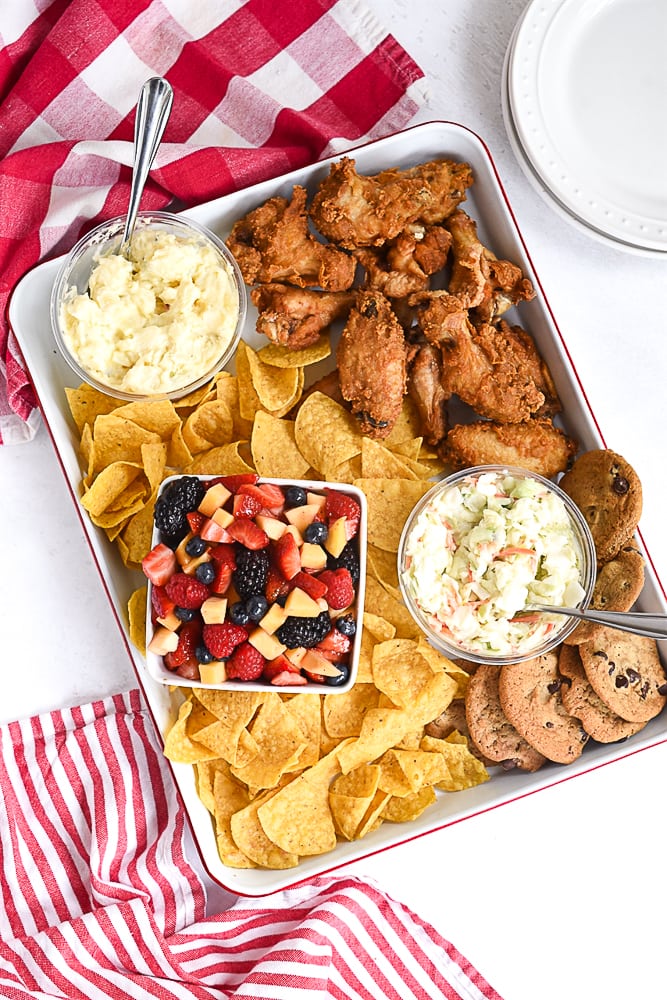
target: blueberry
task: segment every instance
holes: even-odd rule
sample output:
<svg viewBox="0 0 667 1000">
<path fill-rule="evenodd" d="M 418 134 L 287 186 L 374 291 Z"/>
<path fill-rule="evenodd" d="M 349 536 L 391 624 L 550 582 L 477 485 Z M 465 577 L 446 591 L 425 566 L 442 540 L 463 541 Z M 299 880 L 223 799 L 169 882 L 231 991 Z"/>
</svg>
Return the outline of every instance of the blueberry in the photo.
<svg viewBox="0 0 667 1000">
<path fill-rule="evenodd" d="M 336 687 L 345 684 L 349 678 L 349 667 L 344 664 L 337 664 L 337 667 L 340 672 L 337 676 L 326 676 L 324 679 L 326 685 Z"/>
<path fill-rule="evenodd" d="M 194 619 L 196 612 L 195 610 L 176 606 L 174 610 L 174 614 L 180 621 L 184 622 L 188 622 Z"/>
<path fill-rule="evenodd" d="M 245 602 L 245 606 L 249 619 L 255 622 L 260 621 L 267 612 L 269 608 L 269 604 L 266 598 L 260 594 L 256 594 L 249 597 Z"/>
<path fill-rule="evenodd" d="M 198 535 L 195 535 L 189 539 L 185 546 L 185 550 L 188 555 L 195 558 L 203 554 L 207 547 L 207 543 Z"/>
<path fill-rule="evenodd" d="M 210 663 L 214 658 L 212 654 L 205 645 L 200 645 L 195 648 L 195 657 L 199 663 L 204 664 Z"/>
<path fill-rule="evenodd" d="M 215 579 L 216 573 L 214 565 L 210 562 L 204 562 L 195 568 L 195 577 L 202 583 L 206 585 L 210 584 Z"/>
<path fill-rule="evenodd" d="M 328 536 L 328 527 L 324 522 L 314 521 L 306 527 L 304 533 L 304 538 L 306 542 L 317 544 L 323 544 L 326 540 Z"/>
<path fill-rule="evenodd" d="M 346 615 L 336 620 L 335 626 L 339 632 L 348 637 L 353 637 L 356 633 L 356 628 L 357 628 L 355 619 L 350 615 Z"/>
<path fill-rule="evenodd" d="M 229 617 L 233 624 L 240 625 L 245 625 L 250 619 L 244 602 L 238 601 L 229 606 Z"/>
<path fill-rule="evenodd" d="M 305 505 L 307 502 L 307 496 L 306 492 L 302 487 L 292 486 L 285 491 L 285 499 L 287 507 L 296 507 Z"/>
</svg>

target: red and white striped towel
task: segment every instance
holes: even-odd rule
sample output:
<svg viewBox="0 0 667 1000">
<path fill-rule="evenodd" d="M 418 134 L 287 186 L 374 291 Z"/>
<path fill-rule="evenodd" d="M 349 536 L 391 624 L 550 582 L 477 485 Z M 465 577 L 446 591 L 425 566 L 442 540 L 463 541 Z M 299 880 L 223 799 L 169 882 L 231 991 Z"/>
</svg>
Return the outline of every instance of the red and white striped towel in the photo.
<svg viewBox="0 0 667 1000">
<path fill-rule="evenodd" d="M 229 899 L 229 907 L 206 917 L 205 887 L 190 858 L 182 808 L 150 718 L 137 689 L 89 704 L 0 726 L 0 995 L 8 1000 L 62 997 L 68 1000 L 208 1000 L 225 997 L 251 997 L 269 1000 L 432 1000 L 502 1000 L 470 963 L 431 927 L 370 882 L 350 877 L 324 877 L 260 899 Z"/>
<path fill-rule="evenodd" d="M 405 126 L 424 100 L 423 72 L 359 0 L 227 0 L 218 3 L 193 0 L 10 0 L 0 12 L 0 444 L 31 439 L 38 423 L 35 402 L 18 347 L 6 325 L 6 304 L 14 284 L 37 261 L 67 251 L 91 223 L 126 211 L 133 154 L 134 110 L 142 83 L 152 75 L 164 75 L 174 87 L 173 110 L 141 206 L 161 209 L 175 201 L 181 207 L 192 206 Z"/>
</svg>

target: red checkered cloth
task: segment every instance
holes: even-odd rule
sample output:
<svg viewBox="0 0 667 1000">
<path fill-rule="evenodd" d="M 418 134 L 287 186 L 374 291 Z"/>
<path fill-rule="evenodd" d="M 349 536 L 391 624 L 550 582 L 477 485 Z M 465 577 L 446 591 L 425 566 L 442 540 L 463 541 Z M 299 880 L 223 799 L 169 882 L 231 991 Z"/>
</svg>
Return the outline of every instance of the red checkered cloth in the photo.
<svg viewBox="0 0 667 1000">
<path fill-rule="evenodd" d="M 249 997 L 276 1000 L 502 1000 L 470 963 L 431 927 L 367 879 L 326 876 L 259 899 L 229 897 L 227 908 L 207 917 L 204 886 L 188 855 L 196 855 L 187 837 L 182 810 L 152 722 L 137 690 L 82 706 L 0 726 L 0 995 L 7 1000 L 62 998 L 69 1000 L 217 1000 L 224 997 Z"/>
<path fill-rule="evenodd" d="M 166 76 L 174 90 L 174 107 L 142 201 L 142 208 L 189 207 L 320 159 L 331 153 L 404 127 L 424 102 L 423 72 L 359 0 L 218 0 L 10 0 L 0 15 L 0 443 L 31 439 L 38 423 L 35 401 L 18 347 L 6 325 L 6 308 L 11 289 L 28 269 L 42 259 L 67 251 L 90 224 L 123 213 L 127 208 L 133 151 L 134 111 L 142 83 L 152 75 Z"/>
</svg>

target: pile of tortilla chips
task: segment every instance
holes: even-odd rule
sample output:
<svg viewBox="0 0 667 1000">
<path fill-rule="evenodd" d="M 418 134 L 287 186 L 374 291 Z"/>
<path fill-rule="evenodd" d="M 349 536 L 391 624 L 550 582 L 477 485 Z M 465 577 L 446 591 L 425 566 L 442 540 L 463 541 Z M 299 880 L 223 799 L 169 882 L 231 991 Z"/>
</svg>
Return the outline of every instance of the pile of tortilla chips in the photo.
<svg viewBox="0 0 667 1000">
<path fill-rule="evenodd" d="M 175 721 L 165 737 L 165 754 L 171 761 L 195 765 L 198 793 L 213 817 L 221 861 L 231 867 L 290 868 L 302 858 L 332 850 L 338 841 L 362 838 L 382 823 L 413 820 L 436 799 L 435 789 L 457 791 L 487 781 L 488 773 L 457 731 L 443 740 L 425 734 L 425 727 L 464 694 L 468 674 L 427 644 L 400 598 L 395 558 L 403 522 L 442 467 L 419 435 L 419 418 L 408 397 L 391 435 L 382 443 L 363 436 L 350 412 L 323 393 L 304 391 L 306 368 L 327 359 L 332 349 L 326 336 L 300 352 L 269 345 L 258 351 L 241 342 L 236 359 L 236 374 L 220 373 L 206 386 L 181 400 L 122 403 L 85 386 L 65 391 L 79 435 L 83 473 L 81 502 L 91 519 L 117 547 L 125 567 L 138 570 L 151 544 L 154 505 L 161 481 L 173 473 L 223 475 L 255 471 L 263 477 L 351 482 L 363 490 L 368 500 L 367 581 L 358 679 L 346 693 L 283 695 L 278 689 L 259 692 L 179 688 L 172 695 L 181 701 Z M 146 587 L 137 587 L 128 600 L 130 637 L 138 648 L 144 649 Z"/>
</svg>

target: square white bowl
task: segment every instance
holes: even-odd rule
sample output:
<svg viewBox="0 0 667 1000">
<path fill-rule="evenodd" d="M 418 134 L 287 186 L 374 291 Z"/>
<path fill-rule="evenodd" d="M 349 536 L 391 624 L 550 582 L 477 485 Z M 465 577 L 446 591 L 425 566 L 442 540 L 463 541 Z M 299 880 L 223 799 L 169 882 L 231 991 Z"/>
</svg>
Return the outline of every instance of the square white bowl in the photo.
<svg viewBox="0 0 667 1000">
<path fill-rule="evenodd" d="M 347 692 L 354 684 L 357 676 L 362 633 L 366 570 L 367 514 L 366 498 L 361 490 L 351 484 L 304 480 L 289 480 L 260 477 L 257 484 L 274 484 L 282 487 L 297 486 L 309 492 L 322 493 L 326 487 L 348 495 L 357 501 L 361 510 L 361 515 L 357 538 L 359 561 L 359 580 L 355 588 L 355 600 L 351 610 L 356 620 L 357 628 L 352 640 L 349 659 L 349 674 L 346 682 L 336 685 L 309 681 L 307 685 L 299 684 L 277 686 L 265 681 L 244 681 L 230 679 L 218 684 L 206 683 L 181 676 L 164 666 L 163 657 L 151 651 L 148 647 L 153 635 L 153 624 L 151 618 L 153 584 L 149 580 L 147 586 L 146 623 L 146 666 L 151 678 L 161 684 L 175 687 L 235 691 L 273 691 L 286 694 L 334 694 Z M 160 496 L 173 481 L 180 479 L 183 475 L 176 475 L 166 478 L 160 486 Z M 151 548 L 163 540 L 160 530 L 154 525 Z M 204 482 L 220 477 L 202 474 L 195 477 Z"/>
</svg>

